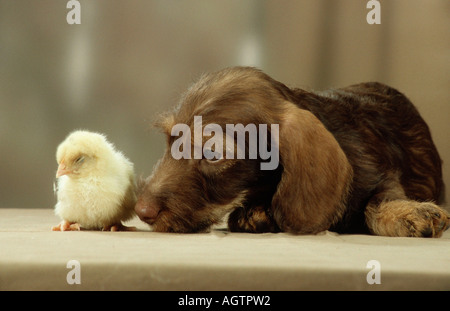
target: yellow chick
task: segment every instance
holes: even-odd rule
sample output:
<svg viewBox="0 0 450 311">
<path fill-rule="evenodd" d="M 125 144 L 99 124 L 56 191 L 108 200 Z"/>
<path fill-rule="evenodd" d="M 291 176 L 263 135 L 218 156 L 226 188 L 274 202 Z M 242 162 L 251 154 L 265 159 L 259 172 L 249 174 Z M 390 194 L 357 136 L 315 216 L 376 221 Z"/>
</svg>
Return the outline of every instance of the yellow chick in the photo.
<svg viewBox="0 0 450 311">
<path fill-rule="evenodd" d="M 56 175 L 57 179 L 57 203 L 55 207 L 55 214 L 62 218 L 61 223 L 53 227 L 52 231 L 65 231 L 86 229 L 91 230 L 109 230 L 113 231 L 124 230 L 135 230 L 135 228 L 122 225 L 122 221 L 130 220 L 134 215 L 134 207 L 136 202 L 134 169 L 132 163 L 120 152 L 116 150 L 113 144 L 109 143 L 104 135 L 87 131 L 80 130 L 70 133 L 64 141 L 57 147 L 56 158 L 59 166 Z"/>
</svg>

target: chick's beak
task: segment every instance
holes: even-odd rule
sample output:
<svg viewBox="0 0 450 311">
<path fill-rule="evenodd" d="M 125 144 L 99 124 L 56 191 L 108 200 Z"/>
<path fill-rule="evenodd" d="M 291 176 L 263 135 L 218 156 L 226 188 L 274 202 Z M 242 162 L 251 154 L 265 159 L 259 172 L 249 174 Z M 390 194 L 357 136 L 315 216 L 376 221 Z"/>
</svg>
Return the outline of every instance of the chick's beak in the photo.
<svg viewBox="0 0 450 311">
<path fill-rule="evenodd" d="M 58 178 L 64 175 L 70 174 L 71 172 L 66 166 L 64 163 L 60 163 L 58 167 L 57 173 L 56 174 L 56 178 Z"/>
</svg>

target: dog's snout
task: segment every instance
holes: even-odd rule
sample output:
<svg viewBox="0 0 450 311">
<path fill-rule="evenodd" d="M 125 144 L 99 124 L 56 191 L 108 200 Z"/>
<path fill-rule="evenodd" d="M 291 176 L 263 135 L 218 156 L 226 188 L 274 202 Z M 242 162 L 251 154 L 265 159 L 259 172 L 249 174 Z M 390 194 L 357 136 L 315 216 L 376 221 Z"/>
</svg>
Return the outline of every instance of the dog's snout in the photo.
<svg viewBox="0 0 450 311">
<path fill-rule="evenodd" d="M 141 220 L 148 223 L 152 223 L 157 217 L 161 209 L 160 205 L 156 202 L 156 201 L 153 200 L 145 202 L 140 202 L 138 201 L 135 207 L 135 211 Z"/>
</svg>

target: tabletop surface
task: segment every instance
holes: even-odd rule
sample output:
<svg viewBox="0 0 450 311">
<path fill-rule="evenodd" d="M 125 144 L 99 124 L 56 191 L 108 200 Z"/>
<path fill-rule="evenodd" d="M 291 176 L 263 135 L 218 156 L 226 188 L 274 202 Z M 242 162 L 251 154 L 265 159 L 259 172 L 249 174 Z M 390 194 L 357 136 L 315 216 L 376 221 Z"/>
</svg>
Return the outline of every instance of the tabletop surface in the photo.
<svg viewBox="0 0 450 311">
<path fill-rule="evenodd" d="M 2 208 L 0 212 L 0 290 L 450 290 L 450 230 L 438 239 L 416 238 L 398 238 L 361 235 L 341 235 L 327 231 L 314 235 L 295 235 L 284 233 L 249 234 L 228 232 L 225 228 L 213 228 L 210 233 L 182 234 L 151 232 L 150 227 L 136 219 L 125 224 L 136 226 L 137 232 L 108 232 L 96 231 L 54 232 L 49 229 L 60 221 L 51 209 L 14 209 Z"/>
</svg>

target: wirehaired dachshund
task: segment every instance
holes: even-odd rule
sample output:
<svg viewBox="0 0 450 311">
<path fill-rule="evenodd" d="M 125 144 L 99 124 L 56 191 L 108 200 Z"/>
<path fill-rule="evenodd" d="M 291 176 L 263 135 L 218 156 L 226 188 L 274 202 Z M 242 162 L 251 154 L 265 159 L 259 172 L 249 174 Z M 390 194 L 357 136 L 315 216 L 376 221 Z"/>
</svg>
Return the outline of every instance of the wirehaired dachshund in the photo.
<svg viewBox="0 0 450 311">
<path fill-rule="evenodd" d="M 416 237 L 440 237 L 450 224 L 450 214 L 438 205 L 443 187 L 441 161 L 427 125 L 411 102 L 399 91 L 379 83 L 362 83 L 343 88 L 317 92 L 287 87 L 261 71 L 251 67 L 231 67 L 202 77 L 187 90 L 176 108 L 160 117 L 155 124 L 167 136 L 167 149 L 149 177 L 140 182 L 135 210 L 141 220 L 149 224 L 154 231 L 188 233 L 206 231 L 228 214 L 228 226 L 231 231 L 258 233 L 265 232 L 287 232 L 295 234 L 313 234 L 326 230 L 342 233 L 363 233 L 387 236 Z M 262 129 L 261 125 L 267 125 L 268 136 L 258 133 L 257 146 L 263 145 L 280 162 L 271 169 L 262 169 L 262 164 L 272 160 L 255 153 L 251 154 L 250 129 L 247 125 Z M 228 125 L 243 124 L 231 135 L 226 131 Z M 180 130 L 174 131 L 177 125 L 195 135 L 182 135 Z M 174 157 L 174 151 L 182 151 L 185 157 Z M 215 125 L 215 132 L 207 131 L 209 125 Z M 246 138 L 238 144 L 237 136 Z M 241 158 L 235 155 L 244 148 Z M 196 117 L 202 124 L 194 124 Z M 275 134 L 272 125 L 277 125 Z"/>
</svg>

